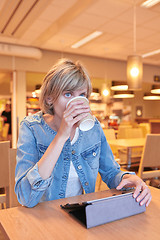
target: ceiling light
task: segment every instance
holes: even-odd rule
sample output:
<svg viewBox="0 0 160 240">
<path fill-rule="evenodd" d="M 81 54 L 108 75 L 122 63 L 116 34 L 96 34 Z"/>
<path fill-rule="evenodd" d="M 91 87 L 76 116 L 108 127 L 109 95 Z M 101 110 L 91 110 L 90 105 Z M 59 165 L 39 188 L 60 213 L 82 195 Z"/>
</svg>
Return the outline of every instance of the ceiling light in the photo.
<svg viewBox="0 0 160 240">
<path fill-rule="evenodd" d="M 142 57 L 138 55 L 136 55 L 136 9 L 135 0 L 134 2 L 134 8 L 133 30 L 133 35 L 134 51 L 134 55 L 128 56 L 127 63 L 127 80 L 128 88 L 131 90 L 137 90 L 141 89 L 142 82 L 143 70 Z"/>
<path fill-rule="evenodd" d="M 90 96 L 90 100 L 101 100 L 101 95 L 100 97 L 99 89 L 97 88 L 93 88 L 92 92 Z"/>
<path fill-rule="evenodd" d="M 131 90 L 136 90 L 141 89 L 142 82 L 141 79 L 142 81 L 143 70 L 142 57 L 137 55 L 131 55 L 133 56 L 128 56 L 127 65 L 127 78 L 128 88 Z"/>
<path fill-rule="evenodd" d="M 153 6 L 160 2 L 160 0 L 147 0 L 141 4 L 141 7 L 145 7 L 148 8 Z"/>
<path fill-rule="evenodd" d="M 134 98 L 134 94 L 133 91 L 116 91 L 113 96 L 113 98 Z"/>
<path fill-rule="evenodd" d="M 103 92 L 102 92 L 105 97 L 109 95 L 109 90 L 108 89 L 104 89 Z"/>
<path fill-rule="evenodd" d="M 149 52 L 147 53 L 142 55 L 143 58 L 147 57 L 158 54 L 160 53 L 160 49 L 158 49 L 151 52 Z"/>
<path fill-rule="evenodd" d="M 152 85 L 151 93 L 156 94 L 160 94 L 160 85 Z"/>
<path fill-rule="evenodd" d="M 109 100 L 110 94 L 110 87 L 108 85 L 107 81 L 103 84 L 102 85 L 101 90 L 101 94 L 104 102 Z"/>
<path fill-rule="evenodd" d="M 97 37 L 101 35 L 103 33 L 100 31 L 96 31 L 94 32 L 82 39 L 71 46 L 71 48 L 78 48 L 83 45 Z"/>
<path fill-rule="evenodd" d="M 127 86 L 126 82 L 118 81 L 113 81 L 112 83 L 111 90 L 118 91 L 123 91 L 128 90 L 128 84 Z"/>
<path fill-rule="evenodd" d="M 146 100 L 160 100 L 160 95 L 149 93 L 145 93 L 143 99 Z"/>
<path fill-rule="evenodd" d="M 35 92 L 36 91 L 32 92 L 32 97 L 35 98 L 37 97 Z"/>
</svg>

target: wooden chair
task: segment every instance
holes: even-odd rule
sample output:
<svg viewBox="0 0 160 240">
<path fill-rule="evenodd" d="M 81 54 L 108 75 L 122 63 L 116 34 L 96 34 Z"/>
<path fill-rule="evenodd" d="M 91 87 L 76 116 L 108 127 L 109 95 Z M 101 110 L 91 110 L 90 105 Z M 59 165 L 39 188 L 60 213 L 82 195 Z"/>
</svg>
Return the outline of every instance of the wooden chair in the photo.
<svg viewBox="0 0 160 240">
<path fill-rule="evenodd" d="M 3 209 L 4 208 L 9 206 L 9 154 L 10 142 L 8 141 L 2 141 L 4 142 L 0 142 L 0 186 L 1 192 L 3 189 L 3 193 L 1 194 L 0 195 L 0 203 Z"/>
<path fill-rule="evenodd" d="M 95 192 L 101 191 L 105 191 L 105 190 L 109 189 L 107 185 L 105 185 L 107 184 L 103 182 L 100 174 L 98 173 L 96 181 Z"/>
<path fill-rule="evenodd" d="M 10 146 L 10 142 L 8 141 L 2 141 L 4 142 L 0 142 L 0 154 L 1 152 L 0 161 L 0 190 L 1 188 L 0 195 L 0 200 L 1 208 L 15 207 L 19 205 L 16 195 L 14 191 L 15 181 L 15 176 L 16 158 L 16 154 L 17 150 L 15 149 L 11 149 Z"/>
<path fill-rule="evenodd" d="M 105 136 L 107 140 L 112 140 L 116 139 L 115 130 L 113 129 L 103 129 Z M 113 153 L 116 158 L 117 158 L 118 154 L 118 150 L 116 146 L 112 146 L 111 148 Z"/>
<path fill-rule="evenodd" d="M 99 173 L 98 174 L 96 182 L 95 192 L 99 191 L 103 191 L 108 189 L 107 185 L 103 182 L 101 177 Z M 112 140 L 116 138 L 115 135 L 115 130 L 113 129 L 103 129 L 105 136 L 107 140 Z M 111 147 L 113 154 L 115 155 L 115 159 L 117 154 L 118 153 L 117 148 L 113 146 L 112 149 Z"/>
<path fill-rule="evenodd" d="M 132 126 L 132 122 L 130 121 L 121 121 L 119 127 L 120 127 L 123 126 L 121 127 L 126 126 Z"/>
<path fill-rule="evenodd" d="M 115 130 L 113 129 L 108 129 L 107 128 L 103 129 L 103 130 L 107 140 L 112 140 L 116 138 L 115 135 Z"/>
<path fill-rule="evenodd" d="M 1 140 L 6 141 L 8 140 L 8 136 L 9 128 L 10 124 L 9 123 L 5 123 L 2 130 L 1 136 Z"/>
<path fill-rule="evenodd" d="M 146 142 L 144 147 L 143 154 L 141 159 L 139 168 L 138 172 L 138 176 L 144 180 L 150 179 L 149 180 L 153 179 L 158 179 L 160 176 L 160 134 L 148 134 L 146 138 Z"/>
<path fill-rule="evenodd" d="M 143 138 L 143 133 L 141 128 L 125 128 L 127 129 L 123 129 L 123 137 L 124 139 L 139 138 Z M 142 154 L 143 148 L 141 147 L 133 149 L 132 148 L 131 159 L 131 167 L 135 168 L 133 170 L 137 171 Z M 120 148 L 118 150 L 118 154 L 120 161 L 119 163 L 124 169 L 128 161 L 127 156 L 128 156 L 127 153 L 126 149 Z M 121 130 L 121 138 L 122 136 L 122 128 Z M 119 136 L 120 138 L 120 135 Z"/>
<path fill-rule="evenodd" d="M 3 117 L 0 116 L 0 131 L 1 133 L 3 128 L 4 122 L 4 121 Z"/>
<path fill-rule="evenodd" d="M 14 190 L 15 186 L 15 175 L 16 159 L 17 149 L 10 148 L 9 151 L 9 207 L 15 207 L 21 205 L 18 202 L 17 197 Z"/>
<path fill-rule="evenodd" d="M 131 128 L 120 128 L 118 131 L 117 138 L 120 139 L 135 138 L 139 138 L 137 137 L 142 138 L 143 138 L 143 133 L 141 128 L 135 128 L 129 127 Z"/>
<path fill-rule="evenodd" d="M 151 134 L 151 128 L 150 123 L 142 123 L 138 124 L 138 127 L 142 129 L 143 137 L 146 137 L 147 134 Z"/>
</svg>

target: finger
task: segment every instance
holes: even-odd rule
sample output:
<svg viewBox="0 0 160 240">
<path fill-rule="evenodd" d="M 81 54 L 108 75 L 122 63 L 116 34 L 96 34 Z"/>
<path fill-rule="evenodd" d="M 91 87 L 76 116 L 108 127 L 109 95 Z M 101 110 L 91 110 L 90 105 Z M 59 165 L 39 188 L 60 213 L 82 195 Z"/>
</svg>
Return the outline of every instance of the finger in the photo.
<svg viewBox="0 0 160 240">
<path fill-rule="evenodd" d="M 85 117 L 87 116 L 89 112 L 89 110 L 88 109 L 84 109 L 82 110 L 81 108 L 80 110 L 76 110 L 72 112 L 69 114 L 64 114 L 64 116 L 63 116 L 66 122 L 67 121 L 72 121 L 74 118 L 76 121 L 76 122 L 82 119 L 83 117 L 84 119 L 84 116 L 81 114 L 86 114 Z M 80 116 L 80 118 L 76 118 L 79 116 Z"/>
<path fill-rule="evenodd" d="M 128 182 L 127 179 L 123 179 L 120 183 L 116 188 L 118 190 L 122 189 L 123 187 L 127 185 Z"/>
<path fill-rule="evenodd" d="M 78 122 L 82 119 L 88 115 L 88 113 L 83 113 L 73 118 L 73 122 L 72 120 L 73 125 Z"/>
<path fill-rule="evenodd" d="M 89 109 L 77 109 L 75 110 L 70 114 L 74 117 L 72 118 L 74 118 L 78 116 L 79 115 L 84 114 L 82 113 L 87 113 L 88 114 L 89 113 Z"/>
<path fill-rule="evenodd" d="M 65 120 L 68 126 L 72 127 L 73 125 L 80 121 L 80 120 L 88 115 L 88 113 L 83 113 L 81 114 L 76 117 L 71 116 L 73 115 L 69 115 L 69 116 L 65 118 Z"/>
<path fill-rule="evenodd" d="M 151 195 L 148 191 L 144 198 L 140 201 L 140 204 L 141 206 L 145 204 L 146 205 L 147 203 L 148 205 L 151 200 Z"/>
<path fill-rule="evenodd" d="M 150 197 L 150 195 L 148 194 L 143 198 L 144 199 L 140 201 L 140 204 L 141 206 L 145 204 L 149 201 Z"/>
<path fill-rule="evenodd" d="M 152 197 L 150 194 L 150 197 L 146 204 L 146 207 L 148 207 L 151 201 Z"/>
<path fill-rule="evenodd" d="M 133 195 L 134 198 L 138 198 L 137 197 L 140 193 L 142 189 L 142 183 L 140 181 L 137 185 Z"/>
<path fill-rule="evenodd" d="M 89 112 L 90 110 L 89 106 L 83 105 L 84 106 L 80 105 L 77 105 L 72 108 L 68 109 L 67 108 L 64 112 L 64 116 L 66 117 L 70 115 L 75 116 L 78 114 L 79 114 L 85 111 L 85 112 Z"/>
<path fill-rule="evenodd" d="M 66 117 L 65 118 L 66 122 L 68 123 L 72 121 L 73 121 L 73 117 L 74 116 L 70 115 Z"/>
<path fill-rule="evenodd" d="M 136 201 L 139 202 L 145 198 L 148 193 L 149 193 L 147 188 L 146 188 L 136 197 Z"/>
</svg>

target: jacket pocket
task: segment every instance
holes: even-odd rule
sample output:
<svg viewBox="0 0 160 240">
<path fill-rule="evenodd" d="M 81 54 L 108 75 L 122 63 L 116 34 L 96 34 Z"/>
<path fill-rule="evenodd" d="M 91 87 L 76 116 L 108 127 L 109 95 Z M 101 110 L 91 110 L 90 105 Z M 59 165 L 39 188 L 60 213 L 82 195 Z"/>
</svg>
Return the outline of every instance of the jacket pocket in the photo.
<svg viewBox="0 0 160 240">
<path fill-rule="evenodd" d="M 87 149 L 83 152 L 81 154 L 82 157 L 88 164 L 92 169 L 97 168 L 99 168 L 99 164 L 100 150 L 100 143 L 97 143 L 97 144 Z"/>
</svg>

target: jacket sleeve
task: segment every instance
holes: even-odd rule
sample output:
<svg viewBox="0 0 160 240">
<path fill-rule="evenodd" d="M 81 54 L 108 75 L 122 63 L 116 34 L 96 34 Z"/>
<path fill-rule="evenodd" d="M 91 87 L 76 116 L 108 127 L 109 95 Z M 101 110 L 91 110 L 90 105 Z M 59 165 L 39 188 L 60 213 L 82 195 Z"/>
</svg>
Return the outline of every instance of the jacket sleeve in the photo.
<svg viewBox="0 0 160 240">
<path fill-rule="evenodd" d="M 42 179 L 38 171 L 38 167 L 37 163 L 39 160 L 39 155 L 37 147 L 36 140 L 32 131 L 32 128 L 27 123 L 23 122 L 22 122 L 20 126 L 19 133 L 19 137 L 17 147 L 17 163 L 15 173 L 15 191 L 19 202 L 23 205 L 28 207 L 32 207 L 34 206 L 39 202 L 45 191 L 49 186 L 51 182 L 52 178 L 52 177 L 49 178 L 45 180 Z"/>
<path fill-rule="evenodd" d="M 103 181 L 107 184 L 109 188 L 116 188 L 119 184 L 121 181 L 124 174 L 128 174 L 128 173 L 132 174 L 136 174 L 132 172 L 122 171 L 121 172 L 120 167 L 119 165 L 115 160 L 111 149 L 102 130 L 101 147 L 100 164 L 99 168 L 99 172 L 101 176 Z"/>
</svg>

